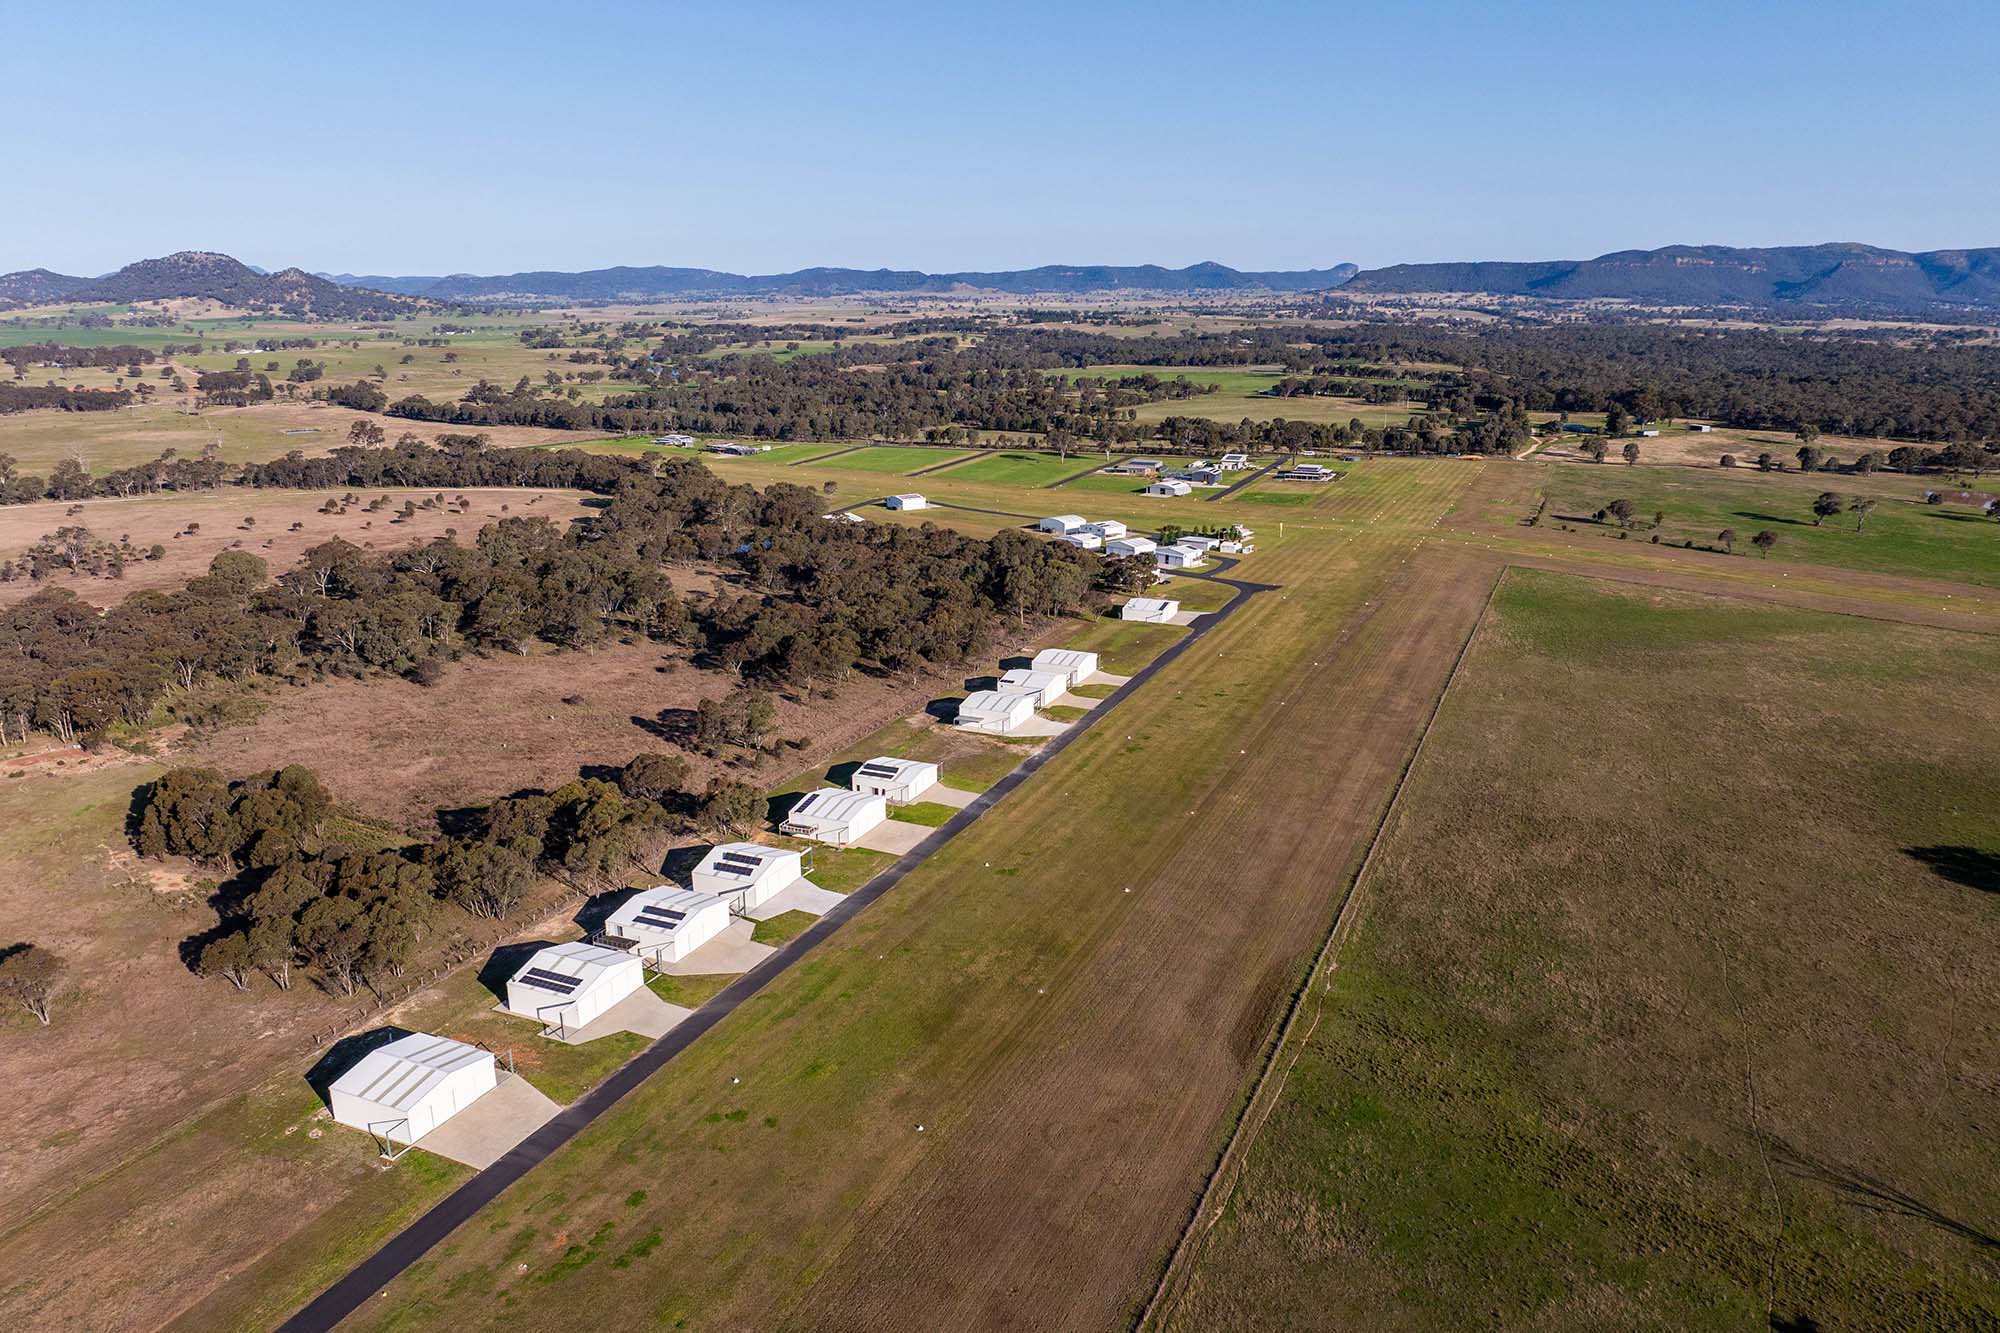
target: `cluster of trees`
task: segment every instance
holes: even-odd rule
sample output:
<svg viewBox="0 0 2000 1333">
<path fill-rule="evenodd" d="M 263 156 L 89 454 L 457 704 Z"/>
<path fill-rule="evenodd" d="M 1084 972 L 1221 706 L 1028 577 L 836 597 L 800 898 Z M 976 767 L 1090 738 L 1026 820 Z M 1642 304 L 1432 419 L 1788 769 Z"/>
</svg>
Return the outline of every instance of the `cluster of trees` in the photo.
<svg viewBox="0 0 2000 1333">
<path fill-rule="evenodd" d="M 164 547 L 156 544 L 144 551 L 137 549 L 126 537 L 114 542 L 101 538 L 82 525 L 64 525 L 36 540 L 18 557 L 12 560 L 0 559 L 0 584 L 20 578 L 38 580 L 58 571 L 94 577 L 123 578 L 128 564 L 140 560 L 157 560 L 165 555 Z"/>
<path fill-rule="evenodd" d="M 268 374 L 241 369 L 225 371 L 205 371 L 198 374 L 195 387 L 202 406 L 238 407 L 272 400 L 275 392 Z"/>
<path fill-rule="evenodd" d="M 73 458 L 60 461 L 47 477 L 22 473 L 14 457 L 0 452 L 0 504 L 19 504 L 49 500 L 74 501 L 107 496 L 127 497 L 162 492 L 211 490 L 223 481 L 227 467 L 211 455 L 198 459 L 180 459 L 170 449 L 152 462 L 119 469 L 94 478 L 82 462 Z"/>
<path fill-rule="evenodd" d="M 13 383 L 0 383 L 0 415 L 49 408 L 66 411 L 109 411 L 128 405 L 133 401 L 134 393 L 126 389 L 102 388 L 67 388 L 50 385 L 36 386 Z"/>
<path fill-rule="evenodd" d="M 135 345 L 114 345 L 79 347 L 53 342 L 36 344 L 22 344 L 0 348 L 0 359 L 13 367 L 17 377 L 24 377 L 30 367 L 42 366 L 63 369 L 86 367 L 102 368 L 121 367 L 135 368 L 155 362 L 155 352 Z"/>
<path fill-rule="evenodd" d="M 441 915 L 452 906 L 474 917 L 503 920 L 532 895 L 539 873 L 559 873 L 600 884 L 620 883 L 627 870 L 654 868 L 669 841 L 698 827 L 712 834 L 746 829 L 763 818 L 764 797 L 749 785 L 721 778 L 691 791 L 687 761 L 677 754 L 639 754 L 611 778 L 580 778 L 554 790 L 503 797 L 475 812 L 459 831 L 396 848 L 350 848 L 326 837 L 333 801 L 315 773 L 297 765 L 232 781 L 209 768 L 173 768 L 140 792 L 131 838 L 141 856 L 178 856 L 226 877 L 217 892 L 218 925 L 185 947 L 194 970 L 246 989 L 257 972 L 288 989 L 297 969 L 309 968 L 330 992 L 351 996 L 360 985 L 400 978 L 442 926 Z"/>
<path fill-rule="evenodd" d="M 396 553 L 371 553 L 339 539 L 316 545 L 271 584 L 265 562 L 240 550 L 218 554 L 205 575 L 176 590 L 135 592 L 102 616 L 66 589 L 46 588 L 0 612 L 0 740 L 39 728 L 68 743 L 142 719 L 165 700 L 210 678 L 233 682 L 260 676 L 301 682 L 332 675 L 400 673 L 426 683 L 466 650 L 525 652 L 534 643 L 581 649 L 617 633 L 686 644 L 700 662 L 756 684 L 812 687 L 834 683 L 859 666 L 900 673 L 987 652 L 1000 622 L 1064 613 L 1086 605 L 1100 587 L 1098 562 L 1082 551 L 1009 530 L 983 541 L 940 528 L 825 523 L 817 494 L 799 486 L 732 486 L 690 458 L 663 460 L 661 472 L 581 453 L 409 447 L 339 450 L 327 459 L 292 458 L 254 470 L 266 482 L 297 474 L 305 485 L 485 485 L 505 476 L 612 492 L 601 511 L 564 533 L 546 520 L 509 517 L 485 527 L 470 546 L 446 537 Z M 676 595 L 661 566 L 691 560 L 735 567 L 743 583 L 695 608 Z"/>
</svg>

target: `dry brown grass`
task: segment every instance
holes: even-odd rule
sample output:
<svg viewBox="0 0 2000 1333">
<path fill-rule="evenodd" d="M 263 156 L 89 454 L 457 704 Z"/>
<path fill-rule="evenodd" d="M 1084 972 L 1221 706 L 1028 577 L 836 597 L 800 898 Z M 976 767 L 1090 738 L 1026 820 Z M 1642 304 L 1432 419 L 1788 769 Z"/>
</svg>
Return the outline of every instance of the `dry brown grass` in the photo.
<svg viewBox="0 0 2000 1333">
<path fill-rule="evenodd" d="M 307 548 L 338 537 L 366 549 L 393 550 L 430 541 L 453 529 L 458 539 L 469 542 L 483 526 L 504 517 L 546 517 L 561 527 L 584 512 L 583 497 L 573 492 L 524 488 L 446 489 L 447 503 L 464 496 L 472 505 L 466 513 L 444 506 L 400 519 L 397 513 L 406 501 L 421 504 L 440 492 L 398 489 L 354 491 L 359 500 L 342 515 L 318 512 L 327 501 L 351 493 L 344 488 L 328 491 L 257 490 L 233 486 L 210 492 L 85 501 L 75 505 L 57 501 L 0 507 L 0 561 L 18 556 L 33 542 L 63 526 L 82 525 L 103 541 L 127 540 L 142 552 L 156 543 L 166 549 L 163 559 L 130 562 L 122 579 L 57 573 L 35 583 L 24 579 L 0 584 L 0 605 L 24 599 L 41 587 L 62 587 L 95 604 L 107 607 L 136 590 L 174 588 L 205 572 L 216 555 L 233 548 L 266 560 L 274 577 L 292 567 Z M 389 502 L 375 513 L 365 512 L 368 503 L 385 496 Z"/>
</svg>

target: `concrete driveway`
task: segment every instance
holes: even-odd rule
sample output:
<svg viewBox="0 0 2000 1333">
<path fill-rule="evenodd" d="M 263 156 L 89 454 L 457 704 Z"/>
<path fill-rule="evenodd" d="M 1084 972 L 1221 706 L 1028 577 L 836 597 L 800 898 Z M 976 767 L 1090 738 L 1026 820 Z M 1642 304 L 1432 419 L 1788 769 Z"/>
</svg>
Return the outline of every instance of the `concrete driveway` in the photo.
<svg viewBox="0 0 2000 1333">
<path fill-rule="evenodd" d="M 870 830 L 852 845 L 894 854 L 899 856 L 912 850 L 934 831 L 931 827 L 890 819 Z"/>
<path fill-rule="evenodd" d="M 963 809 L 977 799 L 978 793 L 951 787 L 941 783 L 936 783 L 915 797 L 915 801 L 947 805 L 954 808 Z"/>
<path fill-rule="evenodd" d="M 560 1107 L 521 1076 L 500 1071 L 497 1086 L 417 1142 L 414 1146 L 482 1170 L 493 1164 L 559 1112 Z"/>
<path fill-rule="evenodd" d="M 733 918 L 726 930 L 681 961 L 664 965 L 659 970 L 667 975 L 680 976 L 732 974 L 748 971 L 776 951 L 773 947 L 754 942 L 754 924 L 748 920 Z"/>
<path fill-rule="evenodd" d="M 842 900 L 844 895 L 820 888 L 807 880 L 801 879 L 786 887 L 759 907 L 747 910 L 745 914 L 755 921 L 767 920 L 790 911 L 803 911 L 815 916 L 823 915 Z"/>
</svg>

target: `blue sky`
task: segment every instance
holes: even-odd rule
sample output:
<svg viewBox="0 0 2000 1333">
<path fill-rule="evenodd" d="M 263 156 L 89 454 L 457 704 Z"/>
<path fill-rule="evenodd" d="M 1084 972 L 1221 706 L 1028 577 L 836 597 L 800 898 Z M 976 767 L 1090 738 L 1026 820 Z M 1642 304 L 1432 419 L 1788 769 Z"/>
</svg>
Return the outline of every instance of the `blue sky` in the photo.
<svg viewBox="0 0 2000 1333">
<path fill-rule="evenodd" d="M 215 248 L 263 266 L 409 274 L 666 263 L 768 273 L 814 264 L 952 269 L 1076 262 L 1223 262 L 1246 268 L 1566 257 L 1679 242 L 1766 245 L 1844 239 L 1912 249 L 2000 244 L 1998 6 L 1814 4 L 1007 4 L 344 4 L 318 7 L 106 4 L 12 6 L 0 48 L 0 112 L 15 131 L 0 179 L 0 271 L 34 265 L 87 274 L 178 248 Z"/>
</svg>

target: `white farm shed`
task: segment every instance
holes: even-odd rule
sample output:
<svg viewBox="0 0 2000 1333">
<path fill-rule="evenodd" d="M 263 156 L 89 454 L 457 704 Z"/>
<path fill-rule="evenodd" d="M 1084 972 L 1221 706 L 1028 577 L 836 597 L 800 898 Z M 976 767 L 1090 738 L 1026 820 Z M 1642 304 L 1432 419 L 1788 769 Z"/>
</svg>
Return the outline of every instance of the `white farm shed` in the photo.
<svg viewBox="0 0 2000 1333">
<path fill-rule="evenodd" d="M 1071 533 L 1085 526 L 1085 521 L 1081 516 L 1072 514 L 1043 517 L 1038 523 L 1039 530 L 1060 535 Z"/>
<path fill-rule="evenodd" d="M 1179 601 L 1171 599 L 1131 598 L 1121 608 L 1121 620 L 1149 623 L 1170 623 L 1180 610 Z"/>
<path fill-rule="evenodd" d="M 1129 530 L 1124 522 L 1116 520 L 1099 520 L 1086 525 L 1088 530 L 1094 532 L 1106 541 L 1125 537 Z"/>
<path fill-rule="evenodd" d="M 1077 546 L 1086 550 L 1097 550 L 1102 546 L 1103 540 L 1098 534 L 1085 530 L 1078 530 L 1060 535 L 1056 540 Z"/>
<path fill-rule="evenodd" d="M 782 833 L 841 846 L 850 845 L 887 819 L 887 802 L 881 795 L 828 787 L 811 791 L 794 805 L 780 826 Z"/>
<path fill-rule="evenodd" d="M 854 791 L 883 797 L 889 804 L 905 804 L 915 801 L 940 780 L 940 769 L 937 763 L 884 756 L 867 760 L 860 765 L 850 779 L 849 785 Z"/>
<path fill-rule="evenodd" d="M 916 493 L 906 493 L 887 496 L 882 503 L 890 510 L 921 510 L 928 508 L 928 501 L 923 495 Z"/>
<path fill-rule="evenodd" d="M 639 957 L 614 949 L 578 941 L 548 946 L 535 953 L 507 982 L 506 1000 L 509 1011 L 537 1018 L 545 1024 L 574 1029 L 585 1027 L 608 1009 L 644 985 L 644 970 Z"/>
<path fill-rule="evenodd" d="M 1027 694 L 997 690 L 974 692 L 961 702 L 956 719 L 957 725 L 971 729 L 1008 735 L 1031 719 L 1034 713 L 1034 697 Z"/>
<path fill-rule="evenodd" d="M 680 961 L 728 928 L 731 917 L 727 898 L 675 885 L 660 885 L 634 895 L 608 916 L 605 925 L 606 938 L 629 941 L 626 951 L 656 965 Z"/>
<path fill-rule="evenodd" d="M 1056 702 L 1067 690 L 1071 682 L 1065 674 L 1058 672 L 1016 668 L 1004 672 L 999 681 L 999 690 L 1029 694 L 1036 708 L 1046 707 Z"/>
<path fill-rule="evenodd" d="M 1093 652 L 1052 648 L 1039 651 L 1032 660 L 1032 669 L 1038 672 L 1061 674 L 1070 688 L 1080 684 L 1099 669 L 1099 655 Z"/>
<path fill-rule="evenodd" d="M 1123 557 L 1149 555 L 1156 549 L 1157 543 L 1146 537 L 1129 536 L 1105 541 L 1104 554 L 1111 557 Z"/>
<path fill-rule="evenodd" d="M 801 852 L 745 842 L 732 842 L 713 846 L 690 875 L 694 890 L 723 897 L 735 911 L 746 911 L 760 906 L 778 893 L 804 876 Z"/>
<path fill-rule="evenodd" d="M 1189 481 L 1171 478 L 1153 482 L 1144 488 L 1143 495 L 1159 497 L 1184 497 L 1190 495 L 1192 487 Z"/>
<path fill-rule="evenodd" d="M 1205 562 L 1206 551 L 1176 544 L 1160 547 L 1154 552 L 1156 561 L 1160 568 L 1181 569 L 1197 567 Z"/>
<path fill-rule="evenodd" d="M 1174 544 L 1204 552 L 1212 550 L 1221 545 L 1221 539 L 1212 536 L 1189 534 L 1177 538 Z"/>
<path fill-rule="evenodd" d="M 330 1111 L 337 1122 L 373 1133 L 393 1143 L 408 1145 L 420 1139 L 497 1085 L 497 1073 L 493 1053 L 458 1040 L 417 1032 L 370 1051 L 329 1086 Z"/>
</svg>

